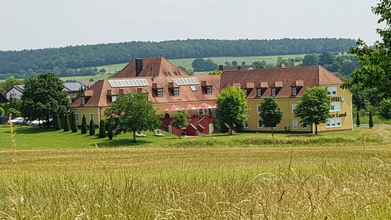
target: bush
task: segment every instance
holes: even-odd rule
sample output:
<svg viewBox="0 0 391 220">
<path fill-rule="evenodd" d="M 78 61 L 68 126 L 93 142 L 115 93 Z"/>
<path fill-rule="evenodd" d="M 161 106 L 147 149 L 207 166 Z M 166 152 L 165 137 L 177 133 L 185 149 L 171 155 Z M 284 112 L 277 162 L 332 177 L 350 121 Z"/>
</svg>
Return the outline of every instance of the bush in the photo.
<svg viewBox="0 0 391 220">
<path fill-rule="evenodd" d="M 385 99 L 380 103 L 380 107 L 379 112 L 381 116 L 385 119 L 391 119 L 391 99 Z"/>
<path fill-rule="evenodd" d="M 81 134 L 86 134 L 87 132 L 87 124 L 85 115 L 83 115 L 82 120 L 81 130 Z"/>
<path fill-rule="evenodd" d="M 71 129 L 72 133 L 76 133 L 77 131 L 76 119 L 74 114 L 72 111 L 71 116 L 71 123 L 70 121 L 71 125 Z"/>
<path fill-rule="evenodd" d="M 64 114 L 63 119 L 63 128 L 64 132 L 68 132 L 70 128 L 69 129 L 70 125 L 69 127 L 69 122 L 68 115 L 66 114 Z"/>
<path fill-rule="evenodd" d="M 89 127 L 89 134 L 90 136 L 94 136 L 95 134 L 95 125 L 92 117 L 91 116 Z"/>
<path fill-rule="evenodd" d="M 110 141 L 113 139 L 113 126 L 111 121 L 110 120 L 107 124 L 107 135 Z"/>
<path fill-rule="evenodd" d="M 55 114 L 54 119 L 54 126 L 55 130 L 60 130 L 62 126 L 61 125 L 61 120 L 59 115 L 57 114 Z"/>
<path fill-rule="evenodd" d="M 179 128 L 186 128 L 188 125 L 188 118 L 186 113 L 184 112 L 176 112 L 174 116 L 174 121 L 173 123 L 174 127 Z"/>
<path fill-rule="evenodd" d="M 99 138 L 104 138 L 106 136 L 105 125 L 104 121 L 102 120 L 100 121 L 99 134 Z"/>
</svg>

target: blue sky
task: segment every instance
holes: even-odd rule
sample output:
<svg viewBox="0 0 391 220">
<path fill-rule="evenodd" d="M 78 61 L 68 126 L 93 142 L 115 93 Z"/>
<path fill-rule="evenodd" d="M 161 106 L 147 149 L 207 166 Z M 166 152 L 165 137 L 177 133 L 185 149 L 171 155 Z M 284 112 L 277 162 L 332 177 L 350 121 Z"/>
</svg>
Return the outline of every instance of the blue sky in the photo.
<svg viewBox="0 0 391 220">
<path fill-rule="evenodd" d="M 229 0 L 144 0 L 140 1 L 126 0 L 1 0 L 0 13 L 0 50 L 7 50 L 54 47 L 72 45 L 132 41 L 154 41 L 196 38 L 231 39 L 245 38 L 254 39 L 340 37 L 349 38 L 360 38 L 371 43 L 379 39 L 376 33 L 377 17 L 372 14 L 371 7 L 376 4 L 377 0 Z"/>
</svg>

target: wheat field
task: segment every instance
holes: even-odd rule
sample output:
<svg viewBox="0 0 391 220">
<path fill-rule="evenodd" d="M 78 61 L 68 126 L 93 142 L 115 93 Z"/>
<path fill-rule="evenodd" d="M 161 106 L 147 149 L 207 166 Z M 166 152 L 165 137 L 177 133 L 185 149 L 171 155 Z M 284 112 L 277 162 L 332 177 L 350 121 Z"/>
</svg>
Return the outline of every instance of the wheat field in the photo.
<svg viewBox="0 0 391 220">
<path fill-rule="evenodd" d="M 164 148 L 92 150 L 70 150 L 4 151 L 0 153 L 0 219 L 391 219 L 391 151 L 389 145 L 363 145 L 343 147 L 324 147 L 310 146 L 293 148 L 279 147 L 249 148 L 181 148 L 170 149 Z"/>
</svg>

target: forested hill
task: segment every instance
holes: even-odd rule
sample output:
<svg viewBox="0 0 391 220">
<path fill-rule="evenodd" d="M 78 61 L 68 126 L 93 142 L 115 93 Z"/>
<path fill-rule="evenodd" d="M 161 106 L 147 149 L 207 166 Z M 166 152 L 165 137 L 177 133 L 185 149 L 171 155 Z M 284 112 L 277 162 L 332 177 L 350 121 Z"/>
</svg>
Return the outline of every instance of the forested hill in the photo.
<svg viewBox="0 0 391 220">
<path fill-rule="evenodd" d="M 355 46 L 355 40 L 349 39 L 282 39 L 278 40 L 185 40 L 154 42 L 133 42 L 91 45 L 46 49 L 15 51 L 0 51 L 0 77 L 11 73 L 21 75 L 27 76 L 33 73 L 53 72 L 62 75 L 67 75 L 76 74 L 75 69 L 85 68 L 111 64 L 123 63 L 127 62 L 131 58 L 155 57 L 162 56 L 173 59 L 178 58 L 194 58 L 209 57 L 232 56 L 255 56 L 278 55 L 303 54 L 329 52 L 344 52 Z"/>
</svg>

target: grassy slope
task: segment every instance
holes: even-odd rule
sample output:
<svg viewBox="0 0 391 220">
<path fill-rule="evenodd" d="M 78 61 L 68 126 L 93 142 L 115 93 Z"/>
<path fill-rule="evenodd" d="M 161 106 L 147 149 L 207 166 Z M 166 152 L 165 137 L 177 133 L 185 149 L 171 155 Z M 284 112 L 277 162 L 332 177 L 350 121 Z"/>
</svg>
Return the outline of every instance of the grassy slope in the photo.
<svg viewBox="0 0 391 220">
<path fill-rule="evenodd" d="M 243 62 L 250 64 L 256 61 L 264 61 L 268 63 L 269 64 L 275 64 L 277 61 L 278 57 L 282 57 L 286 59 L 289 58 L 304 57 L 304 55 L 300 54 L 298 55 L 292 55 L 270 56 L 261 56 L 239 57 L 214 57 L 209 59 L 211 59 L 216 63 L 220 65 L 222 65 L 226 63 L 224 62 L 229 62 L 236 61 L 240 64 Z M 187 59 L 175 59 L 169 60 L 175 65 L 184 67 L 189 70 L 192 70 L 192 63 L 194 59 L 195 58 L 191 58 Z M 118 71 L 119 71 L 126 66 L 126 62 L 125 64 L 121 64 L 107 65 L 98 67 L 99 70 L 103 68 L 107 71 L 105 72 L 114 73 Z"/>
<path fill-rule="evenodd" d="M 349 143 L 345 146 L 332 144 L 321 147 L 303 143 L 293 148 L 278 144 L 273 146 L 266 144 L 262 148 L 250 146 L 243 147 L 193 148 L 165 148 L 168 139 L 155 144 L 158 148 L 106 149 L 18 151 L 0 151 L 0 218 L 14 218 L 63 219 L 252 219 L 391 219 L 391 199 L 388 194 L 391 187 L 391 151 L 389 139 L 381 144 L 366 144 L 362 141 Z M 385 137 L 390 134 L 389 128 L 380 127 L 372 131 L 364 129 L 340 134 L 354 139 L 359 137 L 377 134 Z M 78 142 L 76 135 L 63 134 L 52 139 L 67 138 L 69 146 Z M 331 133 L 321 137 L 333 137 L 337 135 Z M 282 135 L 277 135 L 276 140 L 287 138 Z M 49 138 L 47 133 L 36 138 Z M 32 144 L 38 142 L 28 135 Z M 229 144 L 232 139 L 221 138 Z M 266 135 L 258 135 L 262 139 Z"/>
</svg>

